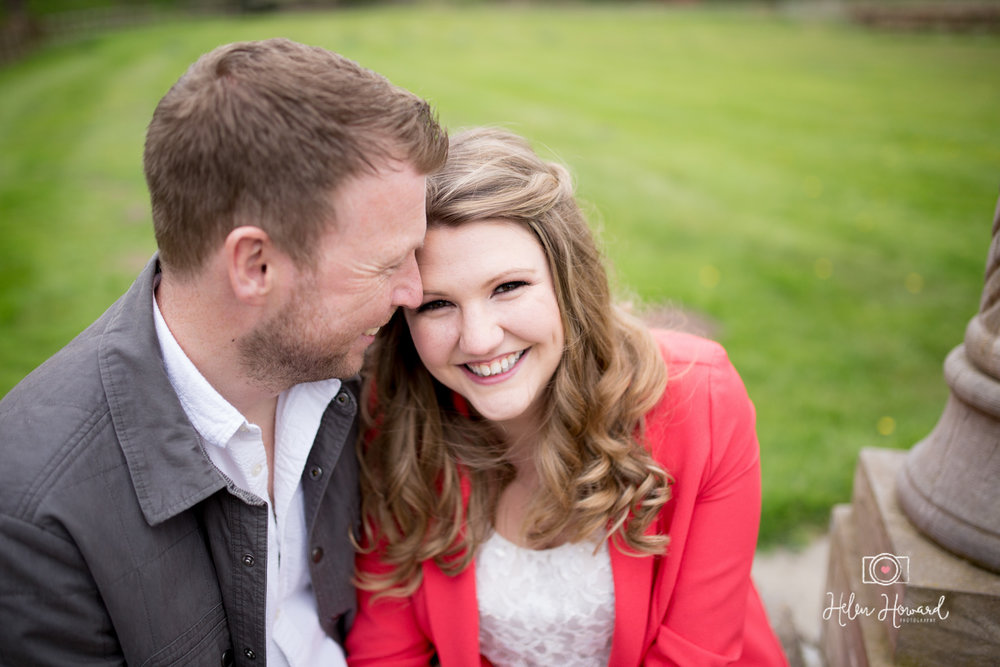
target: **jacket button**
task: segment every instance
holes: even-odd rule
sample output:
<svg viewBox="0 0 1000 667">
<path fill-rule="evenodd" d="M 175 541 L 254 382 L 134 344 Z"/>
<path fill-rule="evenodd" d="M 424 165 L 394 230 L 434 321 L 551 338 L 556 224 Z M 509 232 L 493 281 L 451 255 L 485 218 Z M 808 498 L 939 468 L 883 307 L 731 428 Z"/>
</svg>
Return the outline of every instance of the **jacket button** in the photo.
<svg viewBox="0 0 1000 667">
<path fill-rule="evenodd" d="M 244 654 L 246 658 L 250 660 L 254 660 L 256 656 L 254 651 L 253 650 L 249 648 L 245 648 L 244 650 Z"/>
<path fill-rule="evenodd" d="M 252 567 L 255 563 L 255 558 L 250 554 L 245 554 L 242 558 L 243 564 L 247 567 Z"/>
<path fill-rule="evenodd" d="M 340 392 L 336 397 L 336 401 L 341 405 L 345 405 L 348 401 L 348 397 L 346 393 Z"/>
<path fill-rule="evenodd" d="M 318 466 L 312 466 L 309 471 L 309 474 L 312 479 L 315 480 L 319 479 L 322 475 L 323 471 L 322 467 Z"/>
<path fill-rule="evenodd" d="M 317 546 L 312 549 L 311 554 L 311 558 L 313 563 L 318 563 L 322 560 L 324 553 L 322 548 Z"/>
<path fill-rule="evenodd" d="M 222 667 L 232 667 L 234 664 L 234 653 L 231 648 L 225 650 L 222 655 L 221 659 L 221 663 Z"/>
</svg>

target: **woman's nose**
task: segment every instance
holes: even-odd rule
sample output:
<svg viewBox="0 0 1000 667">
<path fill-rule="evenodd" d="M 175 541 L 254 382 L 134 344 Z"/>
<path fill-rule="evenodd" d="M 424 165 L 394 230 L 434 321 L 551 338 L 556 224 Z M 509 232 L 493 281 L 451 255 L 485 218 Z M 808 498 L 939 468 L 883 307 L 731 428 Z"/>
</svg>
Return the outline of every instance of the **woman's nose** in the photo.
<svg viewBox="0 0 1000 667">
<path fill-rule="evenodd" d="M 463 312 L 460 340 L 460 348 L 466 355 L 484 356 L 496 351 L 503 340 L 504 334 L 499 322 L 486 308 L 475 308 Z"/>
</svg>

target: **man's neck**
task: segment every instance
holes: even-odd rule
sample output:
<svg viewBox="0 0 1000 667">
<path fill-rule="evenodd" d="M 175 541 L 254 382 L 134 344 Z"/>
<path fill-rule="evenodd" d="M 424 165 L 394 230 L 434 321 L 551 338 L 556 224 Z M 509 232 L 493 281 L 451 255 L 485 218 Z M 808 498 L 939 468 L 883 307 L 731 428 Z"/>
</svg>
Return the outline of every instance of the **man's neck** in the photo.
<svg viewBox="0 0 1000 667">
<path fill-rule="evenodd" d="M 253 406 L 252 410 L 247 412 L 240 410 L 246 419 L 260 428 L 262 433 L 262 437 L 268 469 L 268 492 L 273 506 L 274 500 L 275 445 L 275 435 L 277 400 L 277 395 L 270 400 Z"/>
<path fill-rule="evenodd" d="M 276 407 L 280 390 L 263 386 L 249 378 L 242 370 L 237 343 L 243 333 L 240 318 L 224 300 L 189 283 L 177 284 L 162 279 L 154 295 L 163 319 L 180 348 L 211 386 L 247 420 L 261 429 L 269 470 L 273 480 Z M 273 482 L 269 479 L 269 492 L 273 493 Z"/>
</svg>

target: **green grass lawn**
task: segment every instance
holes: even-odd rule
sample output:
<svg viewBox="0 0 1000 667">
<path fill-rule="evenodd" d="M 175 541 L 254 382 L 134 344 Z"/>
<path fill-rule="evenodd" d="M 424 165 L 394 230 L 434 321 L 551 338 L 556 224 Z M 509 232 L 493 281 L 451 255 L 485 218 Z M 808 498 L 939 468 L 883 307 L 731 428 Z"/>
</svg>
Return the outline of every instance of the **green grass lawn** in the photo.
<svg viewBox="0 0 1000 667">
<path fill-rule="evenodd" d="M 0 394 L 71 338 L 125 289 L 154 248 L 141 167 L 144 128 L 158 99 L 196 56 L 222 42 L 280 35 L 338 50 L 433 101 L 450 129 L 477 124 L 505 124 L 571 165 L 622 287 L 649 302 L 685 307 L 713 321 L 757 404 L 764 473 L 763 543 L 793 543 L 825 525 L 831 504 L 848 500 L 857 451 L 864 446 L 911 447 L 934 427 L 948 394 L 940 366 L 978 307 L 1000 171 L 1000 37 L 881 33 L 750 9 L 672 9 L 656 5 L 584 5 L 576 7 L 402 7 L 166 23 L 56 44 L 0 72 Z"/>
</svg>

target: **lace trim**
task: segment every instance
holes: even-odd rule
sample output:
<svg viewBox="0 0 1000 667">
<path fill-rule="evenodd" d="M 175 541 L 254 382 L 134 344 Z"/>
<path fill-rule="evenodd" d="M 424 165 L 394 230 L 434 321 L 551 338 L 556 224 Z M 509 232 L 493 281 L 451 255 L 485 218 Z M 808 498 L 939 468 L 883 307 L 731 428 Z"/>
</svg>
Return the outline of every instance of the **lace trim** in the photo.
<svg viewBox="0 0 1000 667">
<path fill-rule="evenodd" d="M 614 584 L 607 541 L 594 553 L 595 544 L 590 541 L 563 545 L 549 550 L 533 550 L 517 546 L 495 532 L 480 548 L 475 566 L 480 625 L 480 652 L 497 667 L 525 667 L 533 665 L 558 665 L 564 667 L 608 665 L 614 624 Z"/>
</svg>

